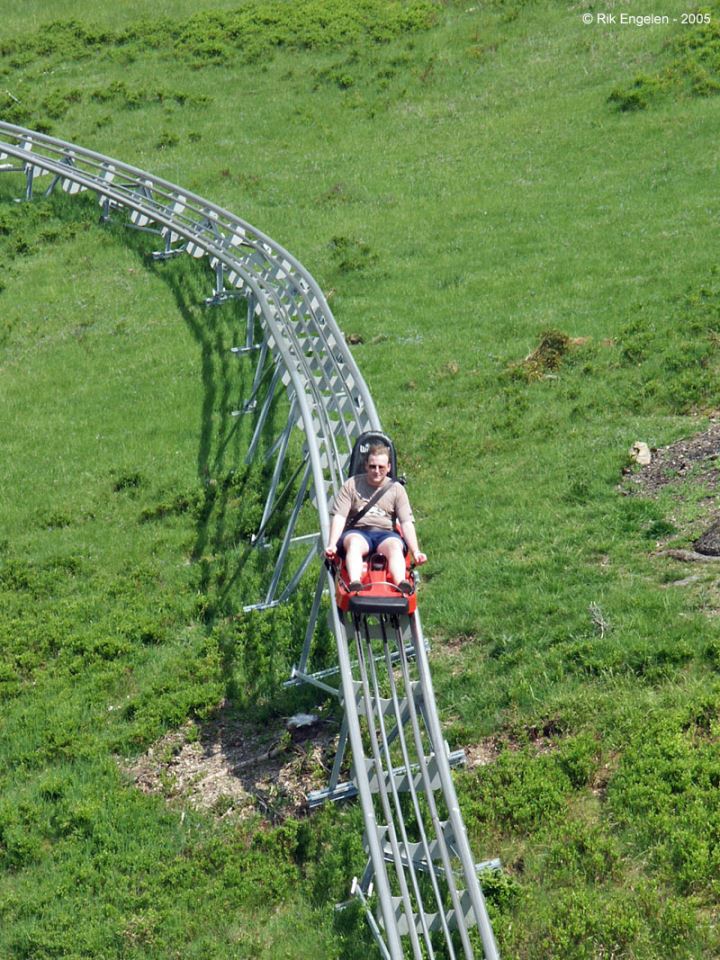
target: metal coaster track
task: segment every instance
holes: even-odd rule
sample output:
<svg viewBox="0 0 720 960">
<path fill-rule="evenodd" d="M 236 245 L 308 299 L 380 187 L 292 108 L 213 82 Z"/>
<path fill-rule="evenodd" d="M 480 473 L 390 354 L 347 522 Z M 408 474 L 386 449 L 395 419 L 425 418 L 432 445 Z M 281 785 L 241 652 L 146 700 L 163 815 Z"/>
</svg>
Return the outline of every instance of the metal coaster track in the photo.
<svg viewBox="0 0 720 960">
<path fill-rule="evenodd" d="M 266 455 L 275 462 L 255 543 L 265 545 L 267 525 L 288 490 L 298 484 L 265 597 L 248 609 L 266 608 L 286 601 L 322 549 L 329 532 L 328 497 L 340 487 L 353 445 L 362 432 L 382 430 L 372 398 L 317 283 L 293 256 L 253 226 L 207 200 L 151 174 L 79 146 L 0 121 L 0 171 L 24 175 L 24 200 L 32 200 L 38 179 L 51 177 L 45 196 L 58 187 L 70 195 L 90 190 L 97 195 L 102 221 L 124 212 L 130 226 L 158 236 L 164 242 L 153 258 L 164 259 L 185 253 L 197 258 L 208 257 L 215 279 L 209 305 L 240 296 L 248 302 L 243 344 L 233 348 L 234 354 L 256 358 L 251 391 L 241 411 L 254 413 L 254 430 L 246 457 L 248 463 L 258 456 L 259 442 L 277 394 L 286 393 L 290 414 Z M 451 754 L 442 735 L 419 615 L 342 614 L 331 600 L 328 615 L 337 643 L 338 667 L 314 672 L 309 669 L 312 641 L 326 591 L 334 592 L 332 574 L 321 568 L 301 656 L 288 683 L 309 683 L 339 698 L 344 710 L 337 755 L 328 788 L 310 795 L 310 805 L 357 795 L 362 807 L 368 863 L 362 878 L 353 880 L 352 894 L 363 906 L 381 955 L 389 960 L 433 958 L 473 958 L 477 954 L 491 960 L 499 958 L 478 875 L 499 863 L 474 864 L 451 775 L 451 764 L 465 761 L 462 751 Z M 294 428 L 303 432 L 302 455 L 289 484 L 279 490 Z M 319 531 L 298 535 L 300 512 L 309 499 L 317 516 Z M 347 745 L 352 753 L 352 780 L 341 784 L 339 780 Z M 289 557 L 296 544 L 306 549 L 294 569 Z M 339 676 L 339 687 L 327 682 Z"/>
</svg>

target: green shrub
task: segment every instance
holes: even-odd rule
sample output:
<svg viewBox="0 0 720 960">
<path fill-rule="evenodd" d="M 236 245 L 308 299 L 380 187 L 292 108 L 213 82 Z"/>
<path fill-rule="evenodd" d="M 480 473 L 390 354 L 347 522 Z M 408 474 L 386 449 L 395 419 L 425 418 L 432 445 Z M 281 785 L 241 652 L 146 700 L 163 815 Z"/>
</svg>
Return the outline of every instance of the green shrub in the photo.
<svg viewBox="0 0 720 960">
<path fill-rule="evenodd" d="M 667 86 L 660 78 L 640 75 L 628 86 L 615 88 L 608 97 L 608 102 L 614 105 L 621 111 L 625 112 L 646 109 L 650 104 Z"/>
<path fill-rule="evenodd" d="M 470 822 L 490 823 L 511 833 L 532 832 L 563 819 L 566 813 L 568 799 L 572 792 L 572 783 L 555 756 L 538 756 L 527 750 L 504 750 L 494 762 L 476 773 L 471 790 L 465 797 L 463 809 Z"/>
<path fill-rule="evenodd" d="M 377 262 L 378 256 L 364 240 L 342 236 L 334 236 L 330 242 L 331 256 L 334 267 L 341 273 L 360 272 L 366 270 Z"/>
<path fill-rule="evenodd" d="M 718 18 L 720 7 L 714 3 L 698 11 L 711 19 L 709 24 L 684 25 L 666 45 L 658 59 L 667 61 L 654 75 L 640 74 L 629 84 L 616 87 L 609 96 L 608 101 L 622 111 L 643 110 L 666 95 L 712 96 L 720 91 L 720 22 Z"/>
<path fill-rule="evenodd" d="M 529 382 L 540 379 L 559 368 L 570 347 L 570 339 L 568 335 L 560 331 L 551 329 L 541 332 L 539 345 L 522 361 L 511 365 L 509 369 L 511 377 L 523 379 Z"/>
<path fill-rule="evenodd" d="M 557 761 L 561 770 L 566 774 L 573 788 L 577 790 L 586 787 L 590 782 L 598 766 L 600 754 L 599 746 L 597 740 L 592 736 L 585 734 L 566 739 L 558 745 Z"/>
<path fill-rule="evenodd" d="M 18 67 L 31 63 L 33 57 L 66 62 L 74 62 L 102 53 L 121 51 L 125 60 L 141 51 L 158 50 L 184 59 L 194 66 L 229 64 L 233 59 L 251 63 L 268 58 L 274 50 L 284 47 L 294 50 L 342 49 L 365 42 L 386 43 L 400 36 L 429 29 L 437 20 L 437 11 L 431 0 L 414 0 L 408 3 L 397 0 L 301 0 L 293 4 L 277 4 L 267 0 L 253 0 L 234 10 L 201 11 L 180 22 L 165 18 L 137 21 L 133 26 L 115 31 L 95 31 L 75 20 L 53 21 L 29 37 L 5 41 L 0 53 Z M 64 115 L 65 107 L 59 99 L 54 109 L 57 119 Z"/>
<path fill-rule="evenodd" d="M 603 884 L 613 880 L 620 880 L 623 872 L 623 852 L 619 841 L 602 825 L 578 819 L 569 819 L 566 825 L 554 834 L 553 840 L 549 844 L 543 865 L 566 884 L 571 883 L 594 883 Z"/>
<path fill-rule="evenodd" d="M 563 889 L 556 891 L 549 906 L 546 926 L 537 945 L 537 955 L 551 957 L 572 957 L 578 960 L 593 960 L 600 956 L 613 956 L 632 955 L 647 939 L 644 919 L 636 904 L 629 898 L 615 892 L 599 901 L 594 890 L 580 887 L 576 889 Z"/>
<path fill-rule="evenodd" d="M 709 737 L 702 723 L 690 723 L 678 713 L 648 723 L 623 752 L 620 767 L 609 783 L 607 796 L 609 810 L 638 850 L 650 858 L 663 881 L 683 894 L 693 892 L 710 894 L 716 891 L 720 852 L 720 762 L 713 737 Z"/>
</svg>

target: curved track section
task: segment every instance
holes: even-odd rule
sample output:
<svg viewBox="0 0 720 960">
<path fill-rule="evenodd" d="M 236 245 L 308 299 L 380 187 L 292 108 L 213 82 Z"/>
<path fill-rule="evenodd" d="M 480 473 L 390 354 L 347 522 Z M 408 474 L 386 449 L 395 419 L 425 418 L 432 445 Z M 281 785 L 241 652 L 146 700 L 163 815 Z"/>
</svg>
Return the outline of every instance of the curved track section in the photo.
<svg viewBox="0 0 720 960">
<path fill-rule="evenodd" d="M 291 595 L 322 548 L 329 531 L 328 498 L 341 485 L 355 439 L 365 431 L 382 429 L 372 399 L 317 283 L 292 255 L 248 223 L 204 199 L 148 173 L 75 145 L 0 121 L 0 171 L 24 176 L 24 200 L 31 200 L 41 179 L 48 183 L 45 196 L 58 187 L 67 193 L 95 192 L 103 221 L 122 214 L 130 226 L 157 236 L 161 242 L 153 257 L 160 260 L 183 254 L 208 259 L 215 280 L 208 304 L 239 296 L 248 301 L 244 342 L 233 351 L 255 362 L 251 392 L 238 414 L 253 412 L 255 428 L 247 455 L 248 463 L 255 457 L 276 395 L 286 393 L 289 417 L 268 451 L 274 465 L 256 543 L 264 546 L 267 524 L 290 490 L 296 490 L 266 593 L 254 609 L 281 603 Z M 358 795 L 363 812 L 368 863 L 363 877 L 354 879 L 351 893 L 362 905 L 383 958 L 446 958 L 499 957 L 477 874 L 497 866 L 496 861 L 476 865 L 473 861 L 450 772 L 453 763 L 465 760 L 462 752 L 451 754 L 441 732 L 419 614 L 342 614 L 331 601 L 329 619 L 337 641 L 338 667 L 312 673 L 309 668 L 312 640 L 326 589 L 333 595 L 333 576 L 321 569 L 301 657 L 288 683 L 309 683 L 339 698 L 344 711 L 338 751 L 328 789 L 309 796 L 310 804 Z M 281 491 L 295 428 L 303 433 L 302 454 L 289 482 Z M 301 508 L 309 498 L 315 508 L 319 531 L 296 535 Z M 347 746 L 352 752 L 352 780 L 339 783 Z M 300 563 L 290 563 L 296 546 L 303 547 Z"/>
</svg>

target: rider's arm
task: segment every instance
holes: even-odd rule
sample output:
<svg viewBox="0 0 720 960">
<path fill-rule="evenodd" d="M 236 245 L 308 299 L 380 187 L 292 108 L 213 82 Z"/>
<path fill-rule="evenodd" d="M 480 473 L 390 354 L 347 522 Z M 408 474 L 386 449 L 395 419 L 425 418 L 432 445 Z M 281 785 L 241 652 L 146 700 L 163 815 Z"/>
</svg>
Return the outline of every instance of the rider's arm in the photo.
<svg viewBox="0 0 720 960">
<path fill-rule="evenodd" d="M 328 559 L 333 559 L 336 554 L 337 541 L 341 536 L 345 527 L 348 515 L 352 512 L 354 483 L 352 479 L 345 482 L 332 501 L 329 507 L 331 518 L 330 530 L 324 552 Z"/>
<path fill-rule="evenodd" d="M 417 565 L 425 563 L 427 559 L 426 555 L 420 551 L 412 512 L 405 488 L 396 483 L 396 514 L 403 537 Z"/>
<path fill-rule="evenodd" d="M 329 557 L 335 556 L 337 543 L 344 529 L 347 517 L 340 514 L 336 514 L 332 516 L 328 541 L 325 548 L 325 554 Z"/>
<path fill-rule="evenodd" d="M 421 564 L 425 563 L 427 559 L 426 555 L 419 550 L 418 542 L 414 523 L 411 519 L 400 523 L 403 537 L 417 564 Z"/>
</svg>

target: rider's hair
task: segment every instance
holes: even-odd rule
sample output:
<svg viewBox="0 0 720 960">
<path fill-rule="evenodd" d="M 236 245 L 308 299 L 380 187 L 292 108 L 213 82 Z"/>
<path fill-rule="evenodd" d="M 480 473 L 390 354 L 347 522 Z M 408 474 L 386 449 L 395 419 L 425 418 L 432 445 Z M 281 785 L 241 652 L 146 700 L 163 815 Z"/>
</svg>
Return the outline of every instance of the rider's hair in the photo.
<svg viewBox="0 0 720 960">
<path fill-rule="evenodd" d="M 391 455 L 391 451 L 389 447 L 383 443 L 379 442 L 373 444 L 370 446 L 367 454 L 366 461 L 373 455 L 386 455 L 390 461 Z"/>
</svg>

